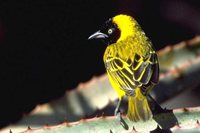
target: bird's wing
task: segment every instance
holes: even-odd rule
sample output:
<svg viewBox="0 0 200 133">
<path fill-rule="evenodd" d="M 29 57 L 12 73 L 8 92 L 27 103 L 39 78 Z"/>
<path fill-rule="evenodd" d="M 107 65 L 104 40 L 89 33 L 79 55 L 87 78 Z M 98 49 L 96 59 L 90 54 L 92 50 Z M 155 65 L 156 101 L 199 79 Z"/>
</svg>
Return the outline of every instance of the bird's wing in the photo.
<svg viewBox="0 0 200 133">
<path fill-rule="evenodd" d="M 155 52 L 151 52 L 146 58 L 139 55 L 135 53 L 132 57 L 125 60 L 120 58 L 121 57 L 114 57 L 105 63 L 109 75 L 111 75 L 111 77 L 115 78 L 115 82 L 116 80 L 120 86 L 121 84 L 121 88 L 126 89 L 128 88 L 132 90 L 133 89 L 136 87 L 140 87 L 145 91 L 151 86 L 157 83 L 158 82 L 159 74 L 159 67 L 156 53 Z"/>
<path fill-rule="evenodd" d="M 159 66 L 157 56 L 155 52 L 150 52 L 149 56 L 146 58 L 140 56 L 136 54 L 135 53 L 135 57 L 130 69 L 133 71 L 133 79 L 136 85 L 142 87 L 143 91 L 146 91 L 150 86 L 154 85 L 158 82 L 159 78 Z"/>
</svg>

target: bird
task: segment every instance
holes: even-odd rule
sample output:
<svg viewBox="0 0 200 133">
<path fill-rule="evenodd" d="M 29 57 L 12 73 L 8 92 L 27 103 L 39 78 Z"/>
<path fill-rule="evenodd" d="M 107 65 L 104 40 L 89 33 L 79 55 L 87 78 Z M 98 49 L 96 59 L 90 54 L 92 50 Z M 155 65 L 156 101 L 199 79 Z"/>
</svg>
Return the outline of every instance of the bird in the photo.
<svg viewBox="0 0 200 133">
<path fill-rule="evenodd" d="M 121 117 L 121 113 L 119 109 L 122 99 L 126 96 L 128 100 L 128 107 L 126 115 L 129 120 L 134 122 L 143 121 L 147 121 L 153 117 L 152 109 L 150 105 L 150 99 L 153 99 L 149 93 L 159 81 L 159 65 L 158 58 L 152 43 L 146 35 L 136 20 L 132 16 L 125 14 L 119 14 L 109 19 L 101 26 L 100 30 L 91 35 L 88 39 L 99 39 L 107 45 L 103 57 L 103 59 L 108 77 L 112 87 L 116 92 L 118 94 L 119 100 L 114 113 L 116 115 Z"/>
</svg>

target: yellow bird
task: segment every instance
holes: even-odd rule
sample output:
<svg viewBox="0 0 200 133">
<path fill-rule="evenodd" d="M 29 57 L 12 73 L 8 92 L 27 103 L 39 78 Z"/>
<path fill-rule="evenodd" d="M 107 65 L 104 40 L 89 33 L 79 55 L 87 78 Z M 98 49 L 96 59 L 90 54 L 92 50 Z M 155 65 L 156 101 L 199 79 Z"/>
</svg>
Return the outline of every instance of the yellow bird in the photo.
<svg viewBox="0 0 200 133">
<path fill-rule="evenodd" d="M 130 16 L 126 15 L 120 14 L 106 21 L 106 22 L 99 31 L 90 36 L 88 39 L 97 38 L 108 44 L 104 54 L 103 59 L 110 83 L 119 96 L 119 101 L 115 111 L 115 115 L 120 115 L 119 107 L 123 96 L 128 96 L 128 107 L 127 118 L 132 121 L 144 121 L 148 120 L 152 118 L 152 110 L 150 106 L 149 99 L 152 99 L 148 92 L 158 83 L 159 75 L 159 66 L 157 56 L 151 42 L 145 34 L 135 19 Z"/>
</svg>

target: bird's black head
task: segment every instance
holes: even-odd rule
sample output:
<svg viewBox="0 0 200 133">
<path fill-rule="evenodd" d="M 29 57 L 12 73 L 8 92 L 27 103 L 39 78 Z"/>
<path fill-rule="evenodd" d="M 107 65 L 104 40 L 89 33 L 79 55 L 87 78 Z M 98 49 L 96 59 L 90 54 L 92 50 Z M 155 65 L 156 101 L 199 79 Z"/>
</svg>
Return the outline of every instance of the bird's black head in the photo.
<svg viewBox="0 0 200 133">
<path fill-rule="evenodd" d="M 120 36 L 120 31 L 115 23 L 113 23 L 112 19 L 108 19 L 110 20 L 107 20 L 103 26 L 102 26 L 100 30 L 91 35 L 88 39 L 100 39 L 104 42 L 109 45 L 115 43 L 116 43 Z"/>
</svg>

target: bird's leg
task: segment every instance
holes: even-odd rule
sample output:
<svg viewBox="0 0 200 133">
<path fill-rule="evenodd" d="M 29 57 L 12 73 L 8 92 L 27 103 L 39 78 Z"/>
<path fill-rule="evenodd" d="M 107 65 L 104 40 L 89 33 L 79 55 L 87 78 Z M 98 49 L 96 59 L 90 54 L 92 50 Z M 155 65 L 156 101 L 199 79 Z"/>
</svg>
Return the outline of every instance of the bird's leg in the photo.
<svg viewBox="0 0 200 133">
<path fill-rule="evenodd" d="M 119 99 L 119 100 L 116 107 L 114 113 L 116 117 L 119 113 L 121 116 L 120 110 L 119 110 L 122 99 Z M 123 98 L 123 97 L 122 96 L 122 98 Z"/>
<path fill-rule="evenodd" d="M 117 119 L 123 127 L 127 130 L 128 130 L 128 126 L 124 120 L 123 119 L 121 115 L 120 108 L 119 110 L 121 102 L 123 98 L 122 96 L 121 100 L 120 98 L 115 109 L 114 114 L 115 115 Z"/>
</svg>

